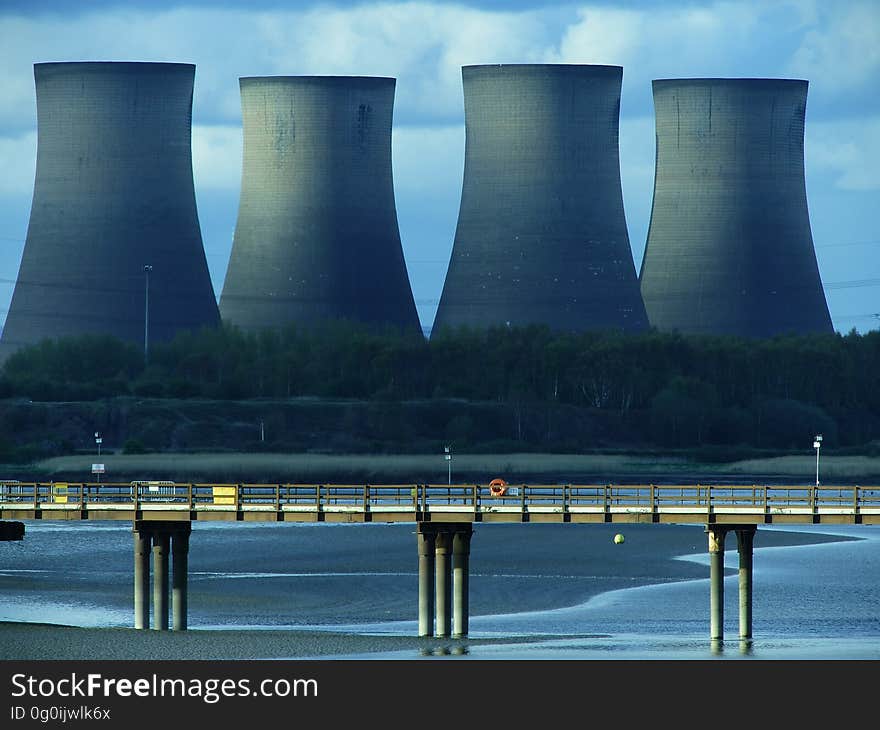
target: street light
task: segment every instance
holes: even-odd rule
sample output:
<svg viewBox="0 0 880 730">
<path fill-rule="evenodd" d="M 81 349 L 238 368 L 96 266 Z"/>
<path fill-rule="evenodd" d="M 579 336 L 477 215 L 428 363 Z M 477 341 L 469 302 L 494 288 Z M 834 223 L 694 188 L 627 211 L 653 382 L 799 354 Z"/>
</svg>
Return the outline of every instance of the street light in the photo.
<svg viewBox="0 0 880 730">
<path fill-rule="evenodd" d="M 101 432 L 97 431 L 94 433 L 97 450 L 98 461 L 100 462 L 101 447 L 102 441 Z M 100 471 L 96 471 L 97 481 L 100 482 Z M 98 464 L 95 464 L 93 469 L 97 469 L 100 468 Z"/>
<path fill-rule="evenodd" d="M 444 446 L 445 455 L 445 459 L 448 465 L 448 485 L 451 486 L 451 459 L 452 461 L 451 446 Z"/>
<path fill-rule="evenodd" d="M 144 329 L 144 360 L 146 366 L 148 359 L 148 343 L 149 321 L 149 277 L 150 273 L 153 269 L 153 265 L 146 265 L 143 267 L 145 274 L 145 306 Z"/>
<path fill-rule="evenodd" d="M 814 437 L 813 447 L 816 449 L 816 489 L 818 490 L 820 482 L 819 479 L 819 456 L 821 445 L 823 438 L 821 434 L 819 434 Z"/>
</svg>

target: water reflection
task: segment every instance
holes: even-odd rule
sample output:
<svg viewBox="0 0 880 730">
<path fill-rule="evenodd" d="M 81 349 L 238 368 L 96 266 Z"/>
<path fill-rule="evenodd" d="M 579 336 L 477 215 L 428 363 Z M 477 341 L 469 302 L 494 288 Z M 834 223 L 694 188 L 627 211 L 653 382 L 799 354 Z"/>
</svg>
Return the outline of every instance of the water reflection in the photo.
<svg viewBox="0 0 880 730">
<path fill-rule="evenodd" d="M 467 645 L 455 645 L 453 646 L 443 645 L 434 647 L 422 647 L 419 651 L 419 655 L 426 657 L 435 656 L 439 657 L 444 656 L 464 656 L 470 653 Z"/>
</svg>

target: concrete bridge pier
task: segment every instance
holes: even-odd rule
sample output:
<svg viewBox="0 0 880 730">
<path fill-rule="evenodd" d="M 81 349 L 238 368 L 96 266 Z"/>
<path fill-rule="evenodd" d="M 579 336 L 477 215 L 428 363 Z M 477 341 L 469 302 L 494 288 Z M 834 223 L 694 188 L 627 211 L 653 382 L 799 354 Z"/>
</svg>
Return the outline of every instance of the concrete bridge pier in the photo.
<svg viewBox="0 0 880 730">
<path fill-rule="evenodd" d="M 150 607 L 149 589 L 150 583 L 150 556 L 151 536 L 149 532 L 135 528 L 133 532 L 134 552 L 134 629 L 147 629 L 150 625 L 149 611 Z"/>
<path fill-rule="evenodd" d="M 469 564 L 470 542 L 472 534 L 472 529 L 469 525 L 456 530 L 453 534 L 452 542 L 453 614 L 453 637 L 464 637 L 468 635 L 469 612 Z"/>
<path fill-rule="evenodd" d="M 471 523 L 424 523 L 419 523 L 417 535 L 419 560 L 419 636 L 464 637 L 468 634 L 469 611 L 469 565 L 470 543 L 473 530 Z"/>
<path fill-rule="evenodd" d="M 724 544 L 726 536 L 726 528 L 707 528 L 710 565 L 710 638 L 712 642 L 723 641 L 724 605 Z"/>
<path fill-rule="evenodd" d="M 170 536 L 166 533 L 162 532 L 153 534 L 153 605 L 154 609 L 153 628 L 157 630 L 168 630 L 168 624 L 169 556 Z"/>
<path fill-rule="evenodd" d="M 190 531 L 179 531 L 173 534 L 171 545 L 172 556 L 172 630 L 187 630 L 188 575 L 188 555 Z"/>
<path fill-rule="evenodd" d="M 419 582 L 418 587 L 418 636 L 433 636 L 434 630 L 434 613 L 435 609 L 434 596 L 435 546 L 435 534 L 431 531 L 422 531 L 421 526 L 417 534 L 419 560 L 418 565 Z"/>
<path fill-rule="evenodd" d="M 134 557 L 134 625 L 135 629 L 150 629 L 150 582 L 151 564 L 150 557 L 152 551 L 152 584 L 153 628 L 157 630 L 167 630 L 169 626 L 169 552 L 173 557 L 173 575 L 170 580 L 172 588 L 171 597 L 172 626 L 174 630 L 186 630 L 189 537 L 191 532 L 191 523 L 185 522 L 151 521 L 135 520 L 133 527 Z"/>
<path fill-rule="evenodd" d="M 750 642 L 752 638 L 752 604 L 753 544 L 757 526 L 748 526 L 736 529 L 739 558 L 739 569 L 738 573 L 739 587 L 739 637 L 741 641 Z"/>
<path fill-rule="evenodd" d="M 436 613 L 436 636 L 441 637 L 449 637 L 451 633 L 451 616 L 450 612 L 451 606 L 451 568 L 449 558 L 451 543 L 451 535 L 445 531 L 438 531 L 435 536 L 435 591 Z"/>
<path fill-rule="evenodd" d="M 735 525 L 719 526 L 715 525 L 705 528 L 708 536 L 710 564 L 710 639 L 714 643 L 723 641 L 724 627 L 724 543 L 728 532 L 732 530 L 736 533 L 739 558 L 738 582 L 739 594 L 739 637 L 741 641 L 750 642 L 752 637 L 752 619 L 753 597 L 752 585 L 754 536 L 757 529 L 755 525 Z"/>
</svg>

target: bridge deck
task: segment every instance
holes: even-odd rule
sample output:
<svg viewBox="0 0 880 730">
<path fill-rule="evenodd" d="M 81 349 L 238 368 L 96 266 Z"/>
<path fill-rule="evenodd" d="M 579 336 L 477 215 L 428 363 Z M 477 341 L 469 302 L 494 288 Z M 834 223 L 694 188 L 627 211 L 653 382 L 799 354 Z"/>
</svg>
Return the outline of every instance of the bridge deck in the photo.
<svg viewBox="0 0 880 730">
<path fill-rule="evenodd" d="M 0 519 L 99 520 L 357 522 L 524 522 L 579 523 L 620 522 L 728 524 L 880 524 L 880 486 L 677 485 L 507 485 L 503 494 L 492 494 L 485 484 L 456 485 L 234 484 L 155 482 L 108 483 L 36 482 L 0 481 Z"/>
</svg>

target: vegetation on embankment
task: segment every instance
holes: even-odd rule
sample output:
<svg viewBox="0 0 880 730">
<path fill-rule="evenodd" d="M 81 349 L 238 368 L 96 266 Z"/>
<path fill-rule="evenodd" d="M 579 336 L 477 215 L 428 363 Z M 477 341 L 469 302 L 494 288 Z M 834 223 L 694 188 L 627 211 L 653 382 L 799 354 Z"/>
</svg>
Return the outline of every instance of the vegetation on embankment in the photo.
<svg viewBox="0 0 880 730">
<path fill-rule="evenodd" d="M 238 482 L 261 483 L 446 484 L 450 476 L 454 484 L 486 484 L 497 476 L 513 483 L 540 484 L 575 483 L 766 483 L 811 484 L 815 477 L 815 460 L 812 456 L 783 457 L 727 463 L 706 463 L 687 458 L 601 454 L 582 455 L 517 453 L 511 454 L 466 454 L 453 456 L 451 474 L 442 454 L 387 454 L 383 455 L 246 453 L 168 453 L 162 454 L 129 455 L 117 454 L 101 457 L 106 469 L 101 481 L 126 482 L 135 479 L 166 479 L 182 482 Z M 831 456 L 822 459 L 821 468 L 823 485 L 880 484 L 880 458 Z M 81 456 L 55 457 L 37 462 L 25 472 L 15 472 L 31 479 L 78 481 L 95 481 L 89 470 L 95 457 Z"/>
<path fill-rule="evenodd" d="M 785 337 L 757 340 L 656 333 L 626 334 L 607 332 L 561 334 L 537 327 L 442 332 L 429 339 L 368 331 L 350 324 L 334 323 L 318 329 L 286 329 L 250 335 L 230 326 L 181 335 L 173 342 L 151 346 L 149 366 L 137 346 L 95 336 L 45 342 L 14 353 L 0 370 L 0 462 L 23 465 L 56 456 L 97 454 L 93 433 L 100 431 L 104 456 L 168 453 L 439 454 L 448 444 L 456 454 L 596 454 L 633 455 L 655 461 L 670 456 L 704 465 L 789 455 L 811 458 L 813 434 L 824 434 L 822 457 L 880 457 L 880 332 Z"/>
</svg>

